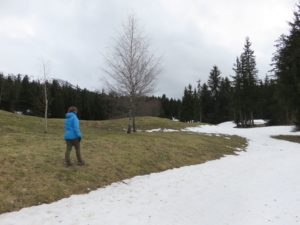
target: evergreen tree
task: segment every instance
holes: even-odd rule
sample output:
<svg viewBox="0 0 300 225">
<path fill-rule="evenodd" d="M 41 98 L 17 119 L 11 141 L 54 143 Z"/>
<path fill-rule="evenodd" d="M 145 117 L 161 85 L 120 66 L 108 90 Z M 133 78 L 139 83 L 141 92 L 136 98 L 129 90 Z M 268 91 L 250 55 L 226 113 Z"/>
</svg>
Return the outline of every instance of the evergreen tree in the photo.
<svg viewBox="0 0 300 225">
<path fill-rule="evenodd" d="M 202 113 L 201 96 L 201 82 L 199 79 L 197 82 L 197 89 L 194 90 L 194 94 L 195 104 L 194 109 L 195 107 L 194 111 L 195 109 L 194 117 L 195 115 L 195 120 L 198 121 L 202 122 Z"/>
<path fill-rule="evenodd" d="M 234 120 L 237 125 L 241 125 L 243 121 L 243 117 L 244 105 L 242 100 L 243 98 L 242 94 L 243 94 L 242 70 L 242 66 L 239 58 L 237 56 L 236 62 L 234 65 L 233 69 L 235 72 L 235 76 L 231 77 L 233 78 L 233 86 L 234 84 L 233 92 L 233 96 L 234 116 Z"/>
<path fill-rule="evenodd" d="M 274 70 L 278 85 L 278 89 L 280 100 L 280 105 L 284 106 L 286 117 L 286 122 L 290 123 L 295 122 L 299 130 L 300 128 L 300 1 L 297 5 L 297 9 L 294 13 L 294 18 L 293 22 L 289 22 L 290 30 L 288 35 L 281 35 L 278 41 L 276 46 L 277 50 L 273 59 L 275 68 Z"/>
<path fill-rule="evenodd" d="M 169 98 L 168 100 L 165 94 L 163 94 L 160 101 L 161 103 L 160 117 L 167 118 L 169 118 L 170 114 L 170 107 Z"/>
<path fill-rule="evenodd" d="M 43 89 L 43 85 L 38 81 L 33 81 L 30 83 L 32 95 L 32 101 L 31 106 L 32 104 L 31 113 L 33 115 L 40 116 L 44 116 L 44 98 L 43 94 L 42 94 L 44 90 Z"/>
<path fill-rule="evenodd" d="M 192 86 L 190 83 L 187 88 L 186 86 L 184 90 L 184 95 L 182 99 L 181 117 L 180 118 L 181 121 L 189 121 L 193 120 L 194 116 L 194 98 L 193 93 Z"/>
<path fill-rule="evenodd" d="M 270 78 L 269 76 L 266 76 L 264 80 L 260 80 L 257 90 L 258 93 L 257 93 L 260 97 L 258 101 L 257 100 L 256 114 L 257 114 L 259 118 L 267 119 L 268 120 L 268 124 L 278 124 L 282 123 L 281 119 L 281 115 L 282 111 L 280 106 L 279 105 L 277 100 L 278 98 L 276 92 L 276 87 L 277 85 L 275 80 Z"/>
<path fill-rule="evenodd" d="M 92 108 L 93 104 L 92 100 L 92 94 L 89 93 L 87 89 L 85 89 L 81 91 L 81 111 L 82 111 L 81 115 L 82 119 L 88 119 L 92 117 Z"/>
<path fill-rule="evenodd" d="M 25 75 L 22 80 L 20 87 L 20 94 L 19 92 L 18 102 L 16 107 L 18 111 L 22 111 L 24 113 L 30 113 L 32 106 L 32 91 L 29 79 L 30 78 L 26 75 Z"/>
<path fill-rule="evenodd" d="M 245 97 L 244 99 L 246 107 L 246 119 L 248 126 L 250 122 L 250 126 L 254 126 L 254 112 L 256 107 L 257 95 L 257 91 L 256 93 L 258 79 L 257 76 L 258 71 L 256 68 L 256 62 L 254 54 L 254 52 L 251 48 L 251 43 L 248 37 L 247 36 L 246 41 L 246 42 L 244 46 L 244 51 L 241 56 L 243 71 L 244 85 Z"/>
<path fill-rule="evenodd" d="M 221 73 L 217 66 L 215 65 L 211 71 L 210 74 L 208 81 L 208 87 L 210 88 L 212 99 L 213 97 L 215 101 L 218 97 L 219 91 L 220 91 L 221 79 Z"/>
<path fill-rule="evenodd" d="M 49 95 L 48 93 L 49 105 L 49 113 L 51 117 L 56 118 L 60 118 L 64 117 L 65 113 L 65 105 L 63 95 L 63 91 L 61 85 L 60 85 L 58 80 L 54 80 L 53 79 L 52 84 L 48 85 L 48 89 Z"/>
<path fill-rule="evenodd" d="M 251 48 L 251 42 L 247 36 L 244 47 L 243 52 L 240 57 L 237 59 L 233 69 L 235 72 L 235 76 L 233 76 L 234 90 L 235 121 L 238 126 L 246 127 L 247 126 L 254 126 L 254 112 L 256 107 L 257 95 L 257 84 L 258 82 L 255 56 L 254 57 L 254 52 Z"/>
<path fill-rule="evenodd" d="M 212 120 L 212 112 L 213 106 L 211 93 L 206 83 L 204 83 L 201 88 L 201 92 L 200 99 L 201 109 L 202 121 L 210 123 Z"/>
<path fill-rule="evenodd" d="M 232 90 L 231 83 L 227 77 L 224 78 L 223 77 L 220 83 L 219 100 L 218 98 L 219 104 L 219 109 L 218 111 L 220 112 L 218 116 L 218 122 L 222 122 L 232 120 Z"/>
<path fill-rule="evenodd" d="M 177 100 L 172 98 L 170 100 L 170 114 L 169 118 L 174 118 L 179 119 L 181 116 L 180 112 L 181 114 L 182 101 L 178 99 Z"/>
<path fill-rule="evenodd" d="M 220 104 L 221 104 L 220 100 L 220 96 L 221 78 L 221 73 L 217 66 L 215 65 L 211 71 L 209 77 L 208 82 L 208 86 L 210 90 L 211 98 L 213 107 L 211 112 L 210 115 L 210 122 L 216 124 L 220 122 L 222 113 L 220 110 Z"/>
</svg>

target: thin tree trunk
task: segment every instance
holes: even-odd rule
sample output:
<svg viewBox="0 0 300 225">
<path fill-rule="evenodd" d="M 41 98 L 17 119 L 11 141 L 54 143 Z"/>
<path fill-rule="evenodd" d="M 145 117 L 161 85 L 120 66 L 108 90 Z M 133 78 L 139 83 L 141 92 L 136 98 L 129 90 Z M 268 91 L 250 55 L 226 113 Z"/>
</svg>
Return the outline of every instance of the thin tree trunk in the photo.
<svg viewBox="0 0 300 225">
<path fill-rule="evenodd" d="M 48 129 L 47 117 L 48 113 L 48 106 L 47 91 L 46 82 L 45 80 L 44 88 L 45 104 L 45 116 L 44 114 L 45 118 L 44 119 L 45 123 L 45 127 L 44 132 L 47 133 Z"/>
<path fill-rule="evenodd" d="M 199 114 L 200 118 L 199 117 L 200 121 L 201 123 L 202 121 L 202 112 L 200 110 L 200 116 Z"/>
<path fill-rule="evenodd" d="M 244 121 L 242 112 L 240 109 L 239 113 L 240 115 L 239 114 L 240 118 L 239 120 L 241 124 L 241 127 L 244 127 Z"/>
<path fill-rule="evenodd" d="M 287 107 L 286 112 L 286 121 L 289 125 L 290 123 L 289 111 Z"/>
<path fill-rule="evenodd" d="M 48 105 L 47 90 L 46 72 L 46 66 L 44 62 L 43 64 L 44 80 L 44 90 L 45 106 L 45 111 L 44 120 L 45 124 L 44 133 L 47 133 L 48 129 L 47 117 L 48 115 Z"/>
<path fill-rule="evenodd" d="M 130 104 L 129 108 L 130 106 L 129 110 L 129 114 L 128 117 L 129 115 L 128 126 L 127 133 L 130 134 L 132 130 L 133 118 L 133 100 L 131 96 L 130 99 L 130 103 L 128 104 Z"/>
<path fill-rule="evenodd" d="M 136 132 L 136 125 L 135 120 L 136 114 L 136 110 L 135 99 L 132 103 L 132 109 L 133 107 L 132 116 L 132 122 L 133 132 Z"/>
<path fill-rule="evenodd" d="M 129 111 L 129 115 L 127 116 L 129 116 L 128 120 L 128 124 L 127 133 L 130 134 L 132 130 L 132 110 L 130 107 Z"/>
<path fill-rule="evenodd" d="M 136 127 L 135 120 L 135 116 L 134 114 L 132 120 L 133 128 L 133 132 L 136 132 Z"/>
<path fill-rule="evenodd" d="M 244 123 L 244 127 L 247 127 L 248 123 L 247 124 L 248 121 L 247 114 L 248 113 L 244 112 L 243 119 Z"/>
<path fill-rule="evenodd" d="M 238 121 L 236 117 L 236 110 L 233 110 L 233 119 L 237 124 L 238 122 Z M 238 127 L 238 124 L 237 125 Z"/>
</svg>

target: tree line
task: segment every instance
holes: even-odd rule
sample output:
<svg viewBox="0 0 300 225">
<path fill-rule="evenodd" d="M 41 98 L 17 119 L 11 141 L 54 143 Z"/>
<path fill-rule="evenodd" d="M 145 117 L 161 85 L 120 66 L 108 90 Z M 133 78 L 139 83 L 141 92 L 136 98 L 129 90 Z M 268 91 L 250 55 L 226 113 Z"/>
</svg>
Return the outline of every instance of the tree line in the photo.
<svg viewBox="0 0 300 225">
<path fill-rule="evenodd" d="M 92 91 L 75 86 L 65 81 L 53 79 L 46 82 L 48 99 L 49 102 L 48 117 L 53 118 L 64 118 L 66 111 L 70 105 L 78 106 L 80 118 L 86 120 L 100 120 L 127 117 L 128 115 L 128 102 L 130 101 L 128 97 L 118 95 L 115 93 L 106 93 L 103 91 L 98 92 Z M 44 81 L 35 80 L 31 80 L 28 75 L 6 75 L 0 74 L 0 109 L 13 112 L 18 112 L 24 114 L 38 116 L 42 117 L 44 114 L 45 103 L 44 94 Z M 160 105 L 159 98 L 155 97 L 140 97 L 136 103 L 141 110 L 137 111 L 137 115 L 144 115 L 159 116 Z"/>
<path fill-rule="evenodd" d="M 221 72 L 217 66 L 213 66 L 210 73 L 208 81 L 201 84 L 200 80 L 194 87 L 190 84 L 184 89 L 184 94 L 181 100 L 168 99 L 164 94 L 161 99 L 162 110 L 163 114 L 161 116 L 170 118 L 174 117 L 179 119 L 182 121 L 197 121 L 215 124 L 226 121 L 234 121 L 240 127 L 249 127 L 254 125 L 254 119 L 261 118 L 268 119 L 270 124 L 282 124 L 286 123 L 283 116 L 283 110 L 279 108 L 276 91 L 277 85 L 274 79 L 270 79 L 267 75 L 264 80 L 256 80 L 255 84 L 251 85 L 247 79 L 234 76 L 230 79 L 227 77 L 221 77 Z"/>
<path fill-rule="evenodd" d="M 238 127 L 250 127 L 254 125 L 254 118 L 260 118 L 267 119 L 270 124 L 295 124 L 300 130 L 300 5 L 298 2 L 294 15 L 294 20 L 289 23 L 290 30 L 288 34 L 283 34 L 276 42 L 276 49 L 272 61 L 272 74 L 262 79 L 258 79 L 258 71 L 256 67 L 256 63 L 254 51 L 251 47 L 251 42 L 247 36 L 243 50 L 241 54 L 233 65 L 234 76 L 228 77 L 222 77 L 221 72 L 217 66 L 213 66 L 209 75 L 208 81 L 202 84 L 198 81 L 194 88 L 189 84 L 184 90 L 184 94 L 181 100 L 168 99 L 163 95 L 162 100 L 163 116 L 168 117 L 176 117 L 183 121 L 198 121 L 210 123 L 218 123 L 223 121 L 234 120 Z"/>
<path fill-rule="evenodd" d="M 174 117 L 178 118 L 182 121 L 197 121 L 215 124 L 226 121 L 234 121 L 238 127 L 249 127 L 254 126 L 254 118 L 266 119 L 270 125 L 281 124 L 286 124 L 297 123 L 296 118 L 296 110 L 286 116 L 286 108 L 283 104 L 285 96 L 281 96 L 279 82 L 276 76 L 267 76 L 263 79 L 258 79 L 254 52 L 251 47 L 251 43 L 248 37 L 246 39 L 243 50 L 240 56 L 236 58 L 236 62 L 233 65 L 234 76 L 223 76 L 217 65 L 214 65 L 211 70 L 207 82 L 201 84 L 200 79 L 194 87 L 190 84 L 184 88 L 184 93 L 182 99 L 175 101 L 162 96 L 162 106 L 164 114 L 163 116 L 171 118 Z"/>
</svg>

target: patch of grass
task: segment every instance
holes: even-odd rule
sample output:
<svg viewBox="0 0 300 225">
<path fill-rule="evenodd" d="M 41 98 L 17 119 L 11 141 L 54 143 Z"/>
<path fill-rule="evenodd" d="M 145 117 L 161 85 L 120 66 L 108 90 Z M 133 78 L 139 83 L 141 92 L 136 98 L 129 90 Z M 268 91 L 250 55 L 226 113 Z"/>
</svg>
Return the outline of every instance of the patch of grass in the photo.
<svg viewBox="0 0 300 225">
<path fill-rule="evenodd" d="M 272 137 L 277 139 L 289 141 L 293 142 L 300 143 L 300 136 L 286 135 L 279 135 L 277 136 L 272 136 Z"/>
<path fill-rule="evenodd" d="M 140 130 L 148 130 L 157 128 L 168 129 L 182 129 L 188 126 L 197 126 L 202 124 L 200 123 L 192 123 L 176 122 L 168 119 L 155 117 L 137 117 L 136 119 L 137 129 Z M 127 131 L 128 120 L 126 119 L 113 119 L 115 120 L 95 121 L 86 121 L 86 125 L 90 127 L 93 127 L 99 129 L 103 131 L 111 131 L 122 132 Z"/>
<path fill-rule="evenodd" d="M 23 116 L 0 111 L 0 154 L 0 213 L 16 210 L 24 207 L 51 202 L 75 194 L 84 193 L 115 182 L 138 175 L 148 174 L 182 166 L 202 163 L 213 159 L 217 159 L 226 154 L 234 154 L 237 148 L 245 148 L 246 140 L 236 136 L 210 136 L 184 132 L 176 132 L 168 133 L 158 132 L 154 133 L 138 132 L 134 134 L 126 134 L 127 119 L 103 121 L 81 121 L 81 127 L 83 135 L 81 146 L 83 159 L 88 163 L 82 167 L 75 165 L 71 167 L 65 167 L 63 163 L 65 148 L 65 143 L 63 139 L 63 119 L 52 119 L 48 121 L 49 130 L 48 134 L 43 134 L 43 118 Z M 136 118 L 139 129 L 167 128 L 172 129 L 179 129 L 192 125 L 153 117 Z M 71 161 L 75 162 L 75 154 L 73 149 Z"/>
</svg>

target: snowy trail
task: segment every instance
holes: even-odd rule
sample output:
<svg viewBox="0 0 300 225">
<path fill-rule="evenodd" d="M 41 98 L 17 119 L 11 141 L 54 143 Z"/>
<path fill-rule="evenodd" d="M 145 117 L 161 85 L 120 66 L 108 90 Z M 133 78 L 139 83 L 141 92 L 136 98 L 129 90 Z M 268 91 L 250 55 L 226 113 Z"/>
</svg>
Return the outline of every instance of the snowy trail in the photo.
<svg viewBox="0 0 300 225">
<path fill-rule="evenodd" d="M 74 196 L 53 203 L 23 209 L 19 211 L 0 215 L 0 225 L 56 225 L 60 224 L 67 225 L 191 225 L 262 225 L 266 224 L 287 225 L 295 225 L 300 223 L 300 144 L 273 139 L 269 135 L 290 134 L 291 127 L 271 127 L 247 129 L 233 129 L 231 123 L 225 123 L 218 126 L 205 126 L 185 130 L 191 132 L 235 134 L 248 138 L 249 144 L 245 152 L 240 152 L 238 156 L 227 156 L 221 159 L 208 162 L 203 164 L 165 171 L 165 172 L 136 177 L 125 181 L 129 184 L 115 183 L 87 194 Z"/>
</svg>

